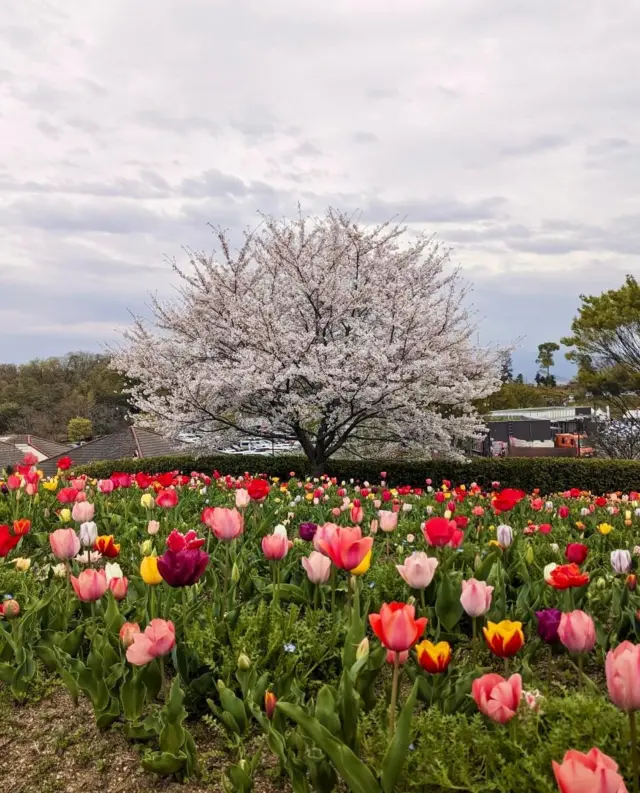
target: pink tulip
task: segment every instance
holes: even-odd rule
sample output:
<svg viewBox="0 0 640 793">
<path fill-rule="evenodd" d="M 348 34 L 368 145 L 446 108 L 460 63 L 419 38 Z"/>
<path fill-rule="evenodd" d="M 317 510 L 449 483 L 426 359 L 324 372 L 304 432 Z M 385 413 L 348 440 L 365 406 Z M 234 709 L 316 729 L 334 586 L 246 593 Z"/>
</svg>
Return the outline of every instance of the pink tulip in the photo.
<svg viewBox="0 0 640 793">
<path fill-rule="evenodd" d="M 327 557 L 317 551 L 313 551 L 308 557 L 303 557 L 301 561 L 309 579 L 314 584 L 319 585 L 327 582 L 330 576 L 331 560 Z"/>
<path fill-rule="evenodd" d="M 511 720 L 516 714 L 522 694 L 522 682 L 520 674 L 514 674 L 507 680 L 498 674 L 490 673 L 474 680 L 472 686 L 472 696 L 478 708 L 482 713 L 498 723 L 503 724 Z"/>
<path fill-rule="evenodd" d="M 588 652 L 592 650 L 596 642 L 596 635 L 594 622 L 590 616 L 581 610 L 574 610 L 574 611 L 562 614 L 558 630 L 558 635 L 562 643 L 569 652 L 577 654 Z"/>
<path fill-rule="evenodd" d="M 8 476 L 6 484 L 9 490 L 15 490 L 19 488 L 21 484 L 21 478 L 14 474 Z"/>
<path fill-rule="evenodd" d="M 71 479 L 71 486 L 78 491 L 84 490 L 86 484 L 86 480 L 82 478 Z"/>
<path fill-rule="evenodd" d="M 460 601 L 466 613 L 473 618 L 484 615 L 490 609 L 492 598 L 492 594 L 494 587 L 486 584 L 486 582 L 477 580 L 473 578 L 461 582 L 462 590 Z"/>
<path fill-rule="evenodd" d="M 71 582 L 76 595 L 81 600 L 85 602 L 91 602 L 99 600 L 104 594 L 108 587 L 105 570 L 86 569 L 81 572 L 78 577 L 71 576 Z"/>
<path fill-rule="evenodd" d="M 336 527 L 334 531 L 326 535 L 326 539 L 321 538 L 316 545 L 317 532 L 314 538 L 314 545 L 321 552 L 328 556 L 336 567 L 350 571 L 358 567 L 371 550 L 373 543 L 373 536 L 362 538 L 361 528 L 357 527 Z"/>
<path fill-rule="evenodd" d="M 120 578 L 113 578 L 109 580 L 108 587 L 112 592 L 116 601 L 122 601 L 126 596 L 128 588 L 128 580 L 125 576 Z"/>
<path fill-rule="evenodd" d="M 76 502 L 73 507 L 72 512 L 72 517 L 75 522 L 82 523 L 88 522 L 93 520 L 95 509 L 94 505 L 86 501 L 82 502 Z"/>
<path fill-rule="evenodd" d="M 242 488 L 235 491 L 235 504 L 237 509 L 245 509 L 250 503 L 251 499 L 247 490 Z"/>
<path fill-rule="evenodd" d="M 398 521 L 398 514 L 392 511 L 384 510 L 379 510 L 379 527 L 384 532 L 391 532 L 396 529 Z"/>
<path fill-rule="evenodd" d="M 228 542 L 233 540 L 244 532 L 244 519 L 240 512 L 236 509 L 231 509 L 220 507 L 214 507 L 207 516 L 207 523 L 217 538 L 219 540 Z"/>
<path fill-rule="evenodd" d="M 375 535 L 378 531 L 379 527 L 379 521 L 373 518 L 370 522 L 370 533 L 371 535 Z"/>
<path fill-rule="evenodd" d="M 108 494 L 112 492 L 115 488 L 115 483 L 110 479 L 105 480 L 98 480 L 97 487 L 100 492 L 104 494 Z"/>
<path fill-rule="evenodd" d="M 318 526 L 313 538 L 313 543 L 314 549 L 326 555 L 320 546 L 320 541 L 330 539 L 339 527 L 335 524 L 331 523 L 327 523 Z"/>
<path fill-rule="evenodd" d="M 140 629 L 138 623 L 133 623 L 125 622 L 120 629 L 119 636 L 125 648 L 127 648 L 132 644 L 136 634 L 140 633 Z"/>
<path fill-rule="evenodd" d="M 175 645 L 175 628 L 172 622 L 157 618 L 152 620 L 143 632 L 133 633 L 133 641 L 126 651 L 126 657 L 129 662 L 138 666 L 144 665 L 156 658 L 168 654 Z"/>
<path fill-rule="evenodd" d="M 363 519 L 364 515 L 363 509 L 359 506 L 352 506 L 350 513 L 351 522 L 357 524 L 361 523 Z"/>
<path fill-rule="evenodd" d="M 263 552 L 267 559 L 273 561 L 278 561 L 282 559 L 287 555 L 289 548 L 289 542 L 286 535 L 275 531 L 273 534 L 264 536 L 261 543 Z"/>
<path fill-rule="evenodd" d="M 575 750 L 570 750 L 565 753 L 562 764 L 552 761 L 553 769 L 560 793 L 628 793 L 623 779 L 617 771 L 618 767 L 615 761 L 596 748 L 592 748 L 586 755 Z"/>
<path fill-rule="evenodd" d="M 628 641 L 624 641 L 617 647 L 607 653 L 606 662 L 606 678 L 609 695 L 614 704 L 623 711 L 628 712 L 640 710 L 640 645 L 634 645 Z"/>
<path fill-rule="evenodd" d="M 53 532 L 49 536 L 50 546 L 54 555 L 59 559 L 64 560 L 70 559 L 76 556 L 80 550 L 81 544 L 79 537 L 71 527 L 66 529 L 59 529 Z"/>
<path fill-rule="evenodd" d="M 339 517 L 341 513 L 341 509 L 337 507 L 333 507 L 335 508 L 332 508 L 331 512 L 334 517 Z"/>
<path fill-rule="evenodd" d="M 429 586 L 433 578 L 439 562 L 436 558 L 430 557 L 424 552 L 415 552 L 406 558 L 403 565 L 396 565 L 396 568 L 403 579 L 411 588 L 418 589 L 424 589 Z"/>
<path fill-rule="evenodd" d="M 28 483 L 25 487 L 25 492 L 29 497 L 35 496 L 38 490 L 38 484 L 36 483 Z"/>
<path fill-rule="evenodd" d="M 85 502 L 88 500 L 87 493 L 84 491 L 75 491 L 75 495 L 74 499 L 73 499 L 75 503 L 80 503 Z M 72 487 L 70 490 L 74 491 L 73 490 Z"/>
</svg>

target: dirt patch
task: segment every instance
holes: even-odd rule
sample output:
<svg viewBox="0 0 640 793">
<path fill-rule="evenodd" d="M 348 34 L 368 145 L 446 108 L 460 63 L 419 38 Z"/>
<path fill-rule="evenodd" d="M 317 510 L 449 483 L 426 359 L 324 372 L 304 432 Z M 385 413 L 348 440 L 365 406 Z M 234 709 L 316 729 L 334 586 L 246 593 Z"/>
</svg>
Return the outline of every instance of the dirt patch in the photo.
<svg viewBox="0 0 640 793">
<path fill-rule="evenodd" d="M 140 749 L 124 737 L 118 724 L 104 733 L 96 729 L 92 709 L 83 698 L 76 707 L 65 689 L 55 687 L 37 702 L 19 706 L 7 699 L 7 691 L 0 691 L 0 793 L 205 793 L 223 793 L 223 770 L 233 759 L 225 744 L 225 738 L 203 722 L 190 724 L 197 746 L 203 774 L 201 780 L 183 784 L 162 779 L 143 770 L 140 761 Z M 273 793 L 291 790 L 285 781 L 277 775 L 273 756 L 266 749 L 253 787 L 256 793 Z"/>
</svg>

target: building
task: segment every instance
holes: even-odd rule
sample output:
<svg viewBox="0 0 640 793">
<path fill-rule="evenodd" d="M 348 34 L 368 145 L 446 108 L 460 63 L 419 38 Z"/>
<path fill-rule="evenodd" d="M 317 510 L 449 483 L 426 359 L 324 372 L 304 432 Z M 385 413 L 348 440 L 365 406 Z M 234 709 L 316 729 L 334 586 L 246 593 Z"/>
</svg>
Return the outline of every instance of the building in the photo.
<svg viewBox="0 0 640 793">
<path fill-rule="evenodd" d="M 0 443 L 10 446 L 17 450 L 18 458 L 14 462 L 18 462 L 23 458 L 25 454 L 33 454 L 40 462 L 54 456 L 63 456 L 71 449 L 70 445 L 60 443 L 28 434 L 14 434 L 0 437 Z M 0 464 L 2 464 L 2 458 L 0 458 Z"/>
<path fill-rule="evenodd" d="M 52 475 L 56 473 L 60 457 L 69 456 L 75 466 L 85 465 L 94 462 L 127 458 L 152 458 L 176 454 L 180 449 L 178 444 L 174 443 L 151 431 L 131 426 L 112 434 L 101 437 L 77 447 L 65 450 L 65 452 L 51 457 L 43 462 L 40 467 L 46 475 Z"/>
</svg>

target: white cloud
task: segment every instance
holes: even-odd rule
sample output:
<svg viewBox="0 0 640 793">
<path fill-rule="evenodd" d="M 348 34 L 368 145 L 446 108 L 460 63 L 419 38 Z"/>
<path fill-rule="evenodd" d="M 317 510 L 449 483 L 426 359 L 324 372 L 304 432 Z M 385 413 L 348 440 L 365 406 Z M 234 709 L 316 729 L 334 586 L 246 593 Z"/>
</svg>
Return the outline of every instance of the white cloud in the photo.
<svg viewBox="0 0 640 793">
<path fill-rule="evenodd" d="M 77 337 L 78 345 L 95 343 L 142 304 L 146 290 L 168 291 L 173 277 L 163 258 L 182 256 L 181 247 L 211 247 L 207 221 L 237 230 L 256 223 L 257 209 L 284 215 L 298 204 L 315 211 L 328 204 L 361 209 L 372 221 L 396 214 L 452 243 L 466 275 L 475 282 L 487 332 L 503 340 L 526 335 L 529 347 L 565 331 L 580 293 L 618 286 L 625 272 L 638 271 L 640 203 L 636 188 L 640 171 L 640 120 L 634 110 L 640 98 L 636 36 L 640 7 L 626 0 L 480 1 L 306 0 L 140 0 L 133 5 L 122 0 L 7 0 L 0 32 L 0 134 L 4 156 L 0 171 L 0 310 L 12 309 L 19 298 L 23 320 L 42 334 L 42 350 L 61 353 L 60 345 Z M 540 311 L 504 312 L 503 305 L 524 290 Z M 13 357 L 32 355 L 33 343 L 21 345 L 18 326 Z M 100 305 L 100 320 L 91 320 L 91 301 Z M 65 337 L 49 329 L 63 325 Z M 59 316 L 60 304 L 72 319 Z"/>
</svg>

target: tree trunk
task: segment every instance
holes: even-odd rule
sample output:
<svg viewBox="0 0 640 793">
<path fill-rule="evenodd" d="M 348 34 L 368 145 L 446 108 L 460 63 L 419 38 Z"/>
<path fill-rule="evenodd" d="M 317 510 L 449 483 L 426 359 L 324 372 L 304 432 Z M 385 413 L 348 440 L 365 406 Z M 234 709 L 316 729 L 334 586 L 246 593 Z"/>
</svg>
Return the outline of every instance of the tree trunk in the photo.
<svg viewBox="0 0 640 793">
<path fill-rule="evenodd" d="M 323 458 L 316 457 L 310 460 L 311 464 L 311 473 L 313 477 L 320 477 L 324 473 L 324 469 L 326 460 Z"/>
</svg>

